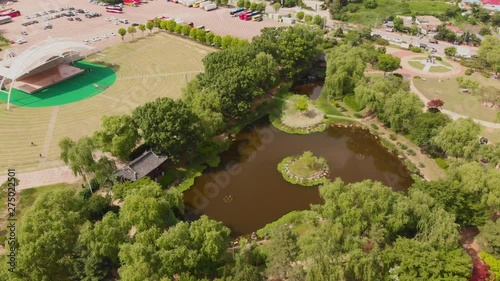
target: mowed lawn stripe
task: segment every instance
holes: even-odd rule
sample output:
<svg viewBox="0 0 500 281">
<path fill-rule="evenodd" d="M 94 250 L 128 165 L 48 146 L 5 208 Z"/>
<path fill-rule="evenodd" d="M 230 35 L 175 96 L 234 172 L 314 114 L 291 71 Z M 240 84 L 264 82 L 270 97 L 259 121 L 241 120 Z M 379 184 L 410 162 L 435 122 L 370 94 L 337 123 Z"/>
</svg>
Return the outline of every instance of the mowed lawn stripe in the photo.
<svg viewBox="0 0 500 281">
<path fill-rule="evenodd" d="M 103 51 L 106 56 L 92 56 L 86 60 L 93 62 L 100 61 L 117 64 L 117 82 L 100 94 L 110 98 L 95 96 L 78 102 L 61 106 L 57 118 L 46 158 L 41 166 L 39 155 L 43 147 L 43 143 L 46 137 L 52 111 L 52 107 L 30 108 L 15 107 L 10 113 L 0 109 L 0 130 L 3 134 L 0 138 L 0 156 L 3 160 L 0 164 L 0 169 L 5 169 L 13 167 L 20 171 L 26 171 L 51 167 L 64 164 L 59 159 L 60 152 L 58 144 L 62 138 L 67 137 L 74 139 L 90 134 L 99 128 L 101 117 L 105 115 L 129 114 L 134 108 L 129 103 L 142 104 L 160 97 L 180 98 L 181 94 L 181 89 L 186 85 L 186 81 L 195 76 L 197 72 L 203 71 L 202 58 L 215 49 L 175 36 L 161 33 L 132 42 L 120 43 Z M 141 75 L 136 79 L 119 79 Z M 31 146 L 30 141 L 34 141 L 37 146 Z M 157 75 L 163 73 L 170 74 L 165 76 Z M 5 102 L 0 105 L 6 107 Z"/>
</svg>

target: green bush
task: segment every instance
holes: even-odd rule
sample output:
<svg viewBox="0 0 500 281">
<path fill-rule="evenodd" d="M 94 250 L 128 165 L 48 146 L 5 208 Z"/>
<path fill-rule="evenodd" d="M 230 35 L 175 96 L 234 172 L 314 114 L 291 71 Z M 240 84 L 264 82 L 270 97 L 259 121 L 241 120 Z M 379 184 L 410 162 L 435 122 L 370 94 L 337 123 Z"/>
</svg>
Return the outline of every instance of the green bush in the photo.
<svg viewBox="0 0 500 281">
<path fill-rule="evenodd" d="M 481 252 L 480 254 L 481 260 L 482 258 L 489 267 L 490 274 L 491 272 L 495 277 L 495 279 L 490 279 L 493 280 L 500 280 L 498 279 L 500 276 L 500 260 L 495 258 L 494 256 L 485 252 Z"/>
<path fill-rule="evenodd" d="M 371 128 L 375 130 L 378 130 L 378 126 L 376 124 L 372 123 L 371 125 L 370 123 Z"/>
<path fill-rule="evenodd" d="M 362 116 L 359 112 L 355 112 L 354 115 L 354 117 L 358 118 L 362 118 Z"/>
<path fill-rule="evenodd" d="M 345 108 L 339 105 L 338 108 L 340 112 L 344 112 L 347 111 Z"/>
<path fill-rule="evenodd" d="M 343 99 L 344 103 L 349 107 L 355 111 L 358 112 L 362 110 L 363 109 L 357 102 L 355 98 L 354 94 L 349 94 L 351 95 L 346 95 Z"/>
<path fill-rule="evenodd" d="M 408 155 L 415 156 L 416 154 L 414 150 L 410 149 L 407 150 Z"/>
<path fill-rule="evenodd" d="M 417 53 L 421 53 L 423 52 L 422 48 L 418 47 L 414 47 L 416 46 L 412 47 L 409 49 L 413 52 Z"/>
<path fill-rule="evenodd" d="M 418 165 L 419 168 L 425 168 L 425 165 L 421 162 L 419 162 Z"/>
<path fill-rule="evenodd" d="M 373 41 L 376 44 L 384 46 L 388 46 L 390 44 L 388 40 L 378 37 L 372 37 L 374 38 Z"/>
<path fill-rule="evenodd" d="M 482 72 L 481 74 L 486 78 L 490 78 L 491 76 L 492 75 L 488 72 Z"/>
<path fill-rule="evenodd" d="M 466 68 L 465 75 L 470 76 L 473 72 L 473 70 L 469 68 L 467 70 Z"/>
<path fill-rule="evenodd" d="M 392 133 L 391 133 L 389 137 L 391 140 L 396 140 L 396 135 Z"/>
<path fill-rule="evenodd" d="M 397 144 L 402 150 L 406 150 L 408 148 L 407 145 L 399 142 L 397 142 Z"/>
<path fill-rule="evenodd" d="M 443 169 L 447 169 L 449 165 L 446 161 L 445 159 L 440 158 L 436 158 L 434 159 L 436 163 L 439 167 Z"/>
<path fill-rule="evenodd" d="M 438 56 L 434 56 L 435 59 L 439 61 L 442 61 L 443 60 L 442 57 Z"/>
</svg>

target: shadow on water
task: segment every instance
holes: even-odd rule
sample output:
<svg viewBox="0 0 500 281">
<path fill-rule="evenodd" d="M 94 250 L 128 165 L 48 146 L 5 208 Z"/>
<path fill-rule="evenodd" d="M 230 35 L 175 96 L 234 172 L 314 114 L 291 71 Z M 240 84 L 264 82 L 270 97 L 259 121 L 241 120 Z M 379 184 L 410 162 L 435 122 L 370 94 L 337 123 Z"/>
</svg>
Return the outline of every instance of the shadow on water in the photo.
<svg viewBox="0 0 500 281">
<path fill-rule="evenodd" d="M 214 219 L 219 220 L 232 229 L 234 235 L 248 234 L 281 217 L 290 211 L 308 209 L 311 204 L 322 203 L 317 187 L 303 187 L 285 182 L 277 170 L 277 165 L 283 158 L 310 150 L 316 155 L 326 158 L 331 170 L 330 179 L 339 178 L 348 183 L 371 179 L 381 182 L 397 191 L 406 190 L 413 182 L 409 172 L 396 156 L 390 153 L 365 129 L 332 127 L 324 132 L 305 135 L 292 135 L 279 131 L 267 122 L 260 120 L 252 127 L 239 134 L 229 150 L 221 155 L 221 163 L 218 168 L 212 169 L 197 178 L 192 188 L 185 193 L 185 203 L 194 210 L 191 214 L 205 214 Z"/>
</svg>

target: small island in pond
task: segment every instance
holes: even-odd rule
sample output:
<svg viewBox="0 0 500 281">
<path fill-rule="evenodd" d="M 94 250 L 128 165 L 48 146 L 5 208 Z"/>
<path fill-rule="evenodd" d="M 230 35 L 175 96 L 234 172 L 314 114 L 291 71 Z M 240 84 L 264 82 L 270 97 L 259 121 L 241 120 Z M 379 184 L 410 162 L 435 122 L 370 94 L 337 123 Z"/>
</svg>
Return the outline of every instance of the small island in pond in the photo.
<svg viewBox="0 0 500 281">
<path fill-rule="evenodd" d="M 306 151 L 301 155 L 291 156 L 284 159 L 278 164 L 278 170 L 286 181 L 304 186 L 313 186 L 325 183 L 328 179 L 327 178 L 329 172 L 329 168 L 327 162 L 324 158 L 315 156 L 310 151 Z"/>
</svg>

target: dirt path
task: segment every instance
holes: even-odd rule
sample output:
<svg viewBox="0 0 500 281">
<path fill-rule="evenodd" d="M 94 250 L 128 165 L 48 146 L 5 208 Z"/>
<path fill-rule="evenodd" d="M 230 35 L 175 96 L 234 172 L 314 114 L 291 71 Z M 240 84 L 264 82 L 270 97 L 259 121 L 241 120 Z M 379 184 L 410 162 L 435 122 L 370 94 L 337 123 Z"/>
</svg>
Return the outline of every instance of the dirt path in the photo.
<svg viewBox="0 0 500 281">
<path fill-rule="evenodd" d="M 488 276 L 488 267 L 480 258 L 478 252 L 479 252 L 479 248 L 474 238 L 479 234 L 479 230 L 475 227 L 469 227 L 461 230 L 461 236 L 460 241 L 462 246 L 469 256 L 471 256 L 473 264 L 472 274 L 468 281 L 486 281 Z"/>
</svg>

